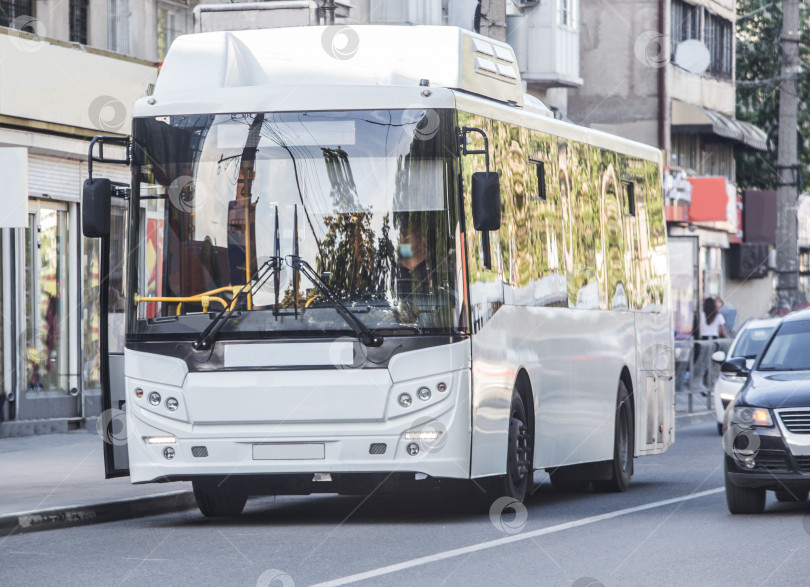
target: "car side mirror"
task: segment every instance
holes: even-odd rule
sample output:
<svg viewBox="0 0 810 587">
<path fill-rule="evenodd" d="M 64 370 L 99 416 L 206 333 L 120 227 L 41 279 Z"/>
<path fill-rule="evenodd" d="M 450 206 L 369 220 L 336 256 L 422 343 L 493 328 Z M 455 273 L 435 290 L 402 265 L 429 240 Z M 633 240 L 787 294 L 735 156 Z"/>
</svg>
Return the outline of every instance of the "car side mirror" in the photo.
<svg viewBox="0 0 810 587">
<path fill-rule="evenodd" d="M 745 357 L 735 357 L 723 362 L 721 366 L 721 372 L 725 374 L 734 375 L 741 377 L 747 376 L 750 372 L 747 366 Z"/>
<path fill-rule="evenodd" d="M 501 207 L 499 177 L 498 172 L 474 172 L 472 176 L 472 211 L 474 228 L 478 231 L 496 231 L 500 229 L 501 221 Z"/>
<path fill-rule="evenodd" d="M 110 224 L 112 188 L 111 180 L 105 178 L 86 179 L 83 186 L 82 205 L 82 228 L 84 236 L 91 238 L 107 237 L 110 232 Z"/>
<path fill-rule="evenodd" d="M 726 355 L 725 351 L 719 350 L 713 353 L 711 357 L 712 360 L 717 363 L 723 363 L 726 359 Z"/>
</svg>

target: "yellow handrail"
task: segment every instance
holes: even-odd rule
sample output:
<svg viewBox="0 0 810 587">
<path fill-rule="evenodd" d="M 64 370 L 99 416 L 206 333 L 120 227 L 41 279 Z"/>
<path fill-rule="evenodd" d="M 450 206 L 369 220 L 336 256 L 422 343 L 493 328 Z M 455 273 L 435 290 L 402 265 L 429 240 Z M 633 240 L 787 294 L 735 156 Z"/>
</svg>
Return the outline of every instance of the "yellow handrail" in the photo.
<svg viewBox="0 0 810 587">
<path fill-rule="evenodd" d="M 136 294 L 134 297 L 134 302 L 136 305 L 140 303 L 167 302 L 179 302 L 177 312 L 179 316 L 183 302 L 201 302 L 203 305 L 203 311 L 206 312 L 211 301 L 214 301 L 220 304 L 225 308 L 230 304 L 222 298 L 215 296 L 210 296 L 201 294 L 196 296 L 176 297 L 154 296 L 140 296 Z"/>
</svg>

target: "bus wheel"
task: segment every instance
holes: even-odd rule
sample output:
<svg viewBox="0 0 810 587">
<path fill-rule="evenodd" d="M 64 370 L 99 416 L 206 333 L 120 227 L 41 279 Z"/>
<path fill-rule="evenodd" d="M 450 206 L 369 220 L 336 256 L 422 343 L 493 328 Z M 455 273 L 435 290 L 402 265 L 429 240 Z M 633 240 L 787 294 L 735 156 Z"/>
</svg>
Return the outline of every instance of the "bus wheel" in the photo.
<svg viewBox="0 0 810 587">
<path fill-rule="evenodd" d="M 632 472 L 634 452 L 634 417 L 628 392 L 624 382 L 620 380 L 615 418 L 614 449 L 614 456 L 612 462 L 612 478 L 605 480 L 596 480 L 592 482 L 594 489 L 600 492 L 623 492 L 629 488 Z"/>
<path fill-rule="evenodd" d="M 529 425 L 528 415 L 522 398 L 516 386 L 513 392 L 511 404 L 507 453 L 507 474 L 493 480 L 493 493 L 495 498 L 506 496 L 521 502 L 526 498 L 533 476 L 532 463 L 532 435 Z"/>
<path fill-rule="evenodd" d="M 216 478 L 214 479 L 194 480 L 192 483 L 195 500 L 202 514 L 206 517 L 220 517 L 237 516 L 241 514 L 245 506 L 247 498 L 247 493 L 244 487 L 234 478 Z"/>
</svg>

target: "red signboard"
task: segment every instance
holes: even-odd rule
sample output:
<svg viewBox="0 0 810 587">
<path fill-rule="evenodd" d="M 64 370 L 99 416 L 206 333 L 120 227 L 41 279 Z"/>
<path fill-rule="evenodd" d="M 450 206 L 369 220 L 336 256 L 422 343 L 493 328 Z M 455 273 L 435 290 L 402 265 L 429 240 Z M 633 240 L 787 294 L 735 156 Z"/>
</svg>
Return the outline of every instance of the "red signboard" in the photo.
<svg viewBox="0 0 810 587">
<path fill-rule="evenodd" d="M 726 177 L 702 177 L 700 178 L 689 178 L 688 180 L 692 186 L 691 203 L 689 207 L 689 222 L 722 221 L 727 220 L 728 195 L 726 189 Z"/>
</svg>

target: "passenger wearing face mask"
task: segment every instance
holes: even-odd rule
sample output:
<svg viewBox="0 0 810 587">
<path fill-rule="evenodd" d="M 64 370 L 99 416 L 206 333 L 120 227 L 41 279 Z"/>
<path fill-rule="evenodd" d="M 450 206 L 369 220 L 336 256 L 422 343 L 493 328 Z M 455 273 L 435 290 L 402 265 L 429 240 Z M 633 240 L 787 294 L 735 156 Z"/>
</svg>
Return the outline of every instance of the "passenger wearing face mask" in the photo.
<svg viewBox="0 0 810 587">
<path fill-rule="evenodd" d="M 397 285 L 397 293 L 400 298 L 411 296 L 415 294 L 427 294 L 431 288 L 430 275 L 426 262 L 426 240 L 418 225 L 413 224 L 404 228 L 400 238 L 398 250 Z"/>
</svg>

